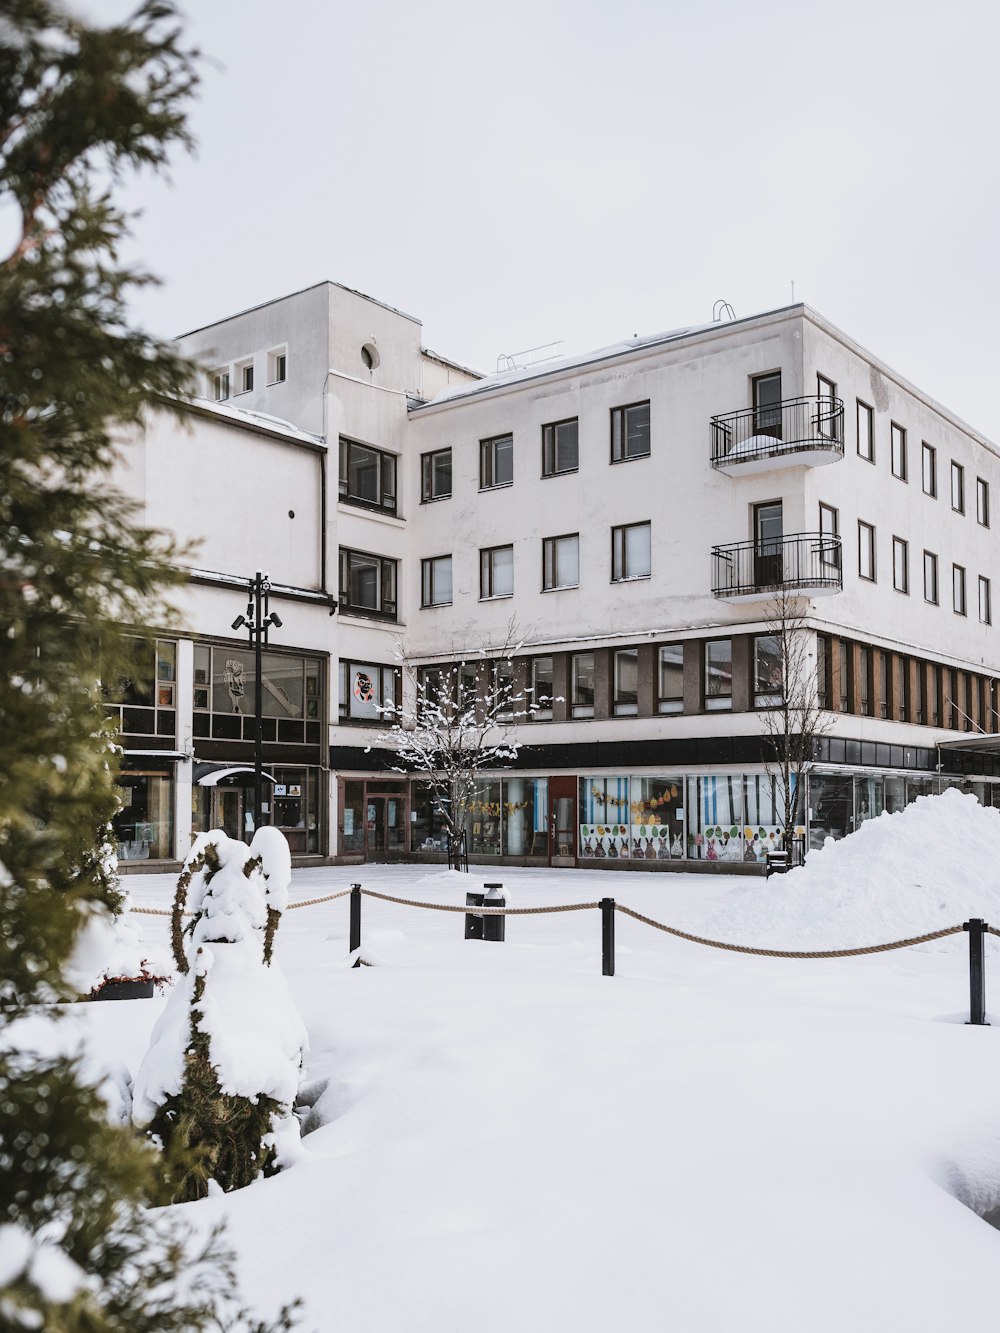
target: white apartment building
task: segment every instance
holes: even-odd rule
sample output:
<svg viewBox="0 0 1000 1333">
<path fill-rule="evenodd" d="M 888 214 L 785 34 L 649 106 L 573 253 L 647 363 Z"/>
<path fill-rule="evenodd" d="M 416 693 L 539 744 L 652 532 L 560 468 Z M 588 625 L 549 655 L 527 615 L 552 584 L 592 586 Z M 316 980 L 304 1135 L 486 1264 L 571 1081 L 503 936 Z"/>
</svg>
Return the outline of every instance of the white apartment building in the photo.
<svg viewBox="0 0 1000 1333">
<path fill-rule="evenodd" d="M 481 377 L 423 349 L 417 320 L 328 282 L 184 336 L 179 345 L 201 361 L 211 405 L 195 405 L 185 437 L 168 418 L 152 423 L 127 479 L 149 522 L 204 540 L 186 596 L 187 631 L 157 636 L 175 656 L 176 719 L 159 734 L 171 742 L 173 825 L 156 850 L 181 856 L 193 822 L 245 817 L 247 738 L 232 710 L 232 676 L 242 645 L 228 630 L 234 587 L 260 568 L 270 573 L 284 629 L 273 637 L 264 682 L 303 680 L 267 693 L 274 729 L 264 754 L 275 788 L 273 818 L 291 833 L 297 854 L 355 859 L 443 856 L 441 822 L 423 784 L 395 770 L 376 704 L 415 687 L 397 668 L 399 651 L 425 671 L 502 642 L 513 618 L 525 643 L 514 672 L 545 706 L 520 728 L 518 761 L 484 781 L 467 824 L 472 860 L 676 866 L 757 865 L 781 841 L 773 791 L 763 763 L 774 648 L 769 619 L 776 584 L 797 594 L 829 719 L 801 800 L 802 829 L 811 846 L 944 784 L 961 785 L 994 804 L 997 717 L 991 497 L 1000 481 L 996 448 L 804 305 L 623 342 L 587 355 Z M 337 450 L 337 492 L 326 459 Z"/>
</svg>

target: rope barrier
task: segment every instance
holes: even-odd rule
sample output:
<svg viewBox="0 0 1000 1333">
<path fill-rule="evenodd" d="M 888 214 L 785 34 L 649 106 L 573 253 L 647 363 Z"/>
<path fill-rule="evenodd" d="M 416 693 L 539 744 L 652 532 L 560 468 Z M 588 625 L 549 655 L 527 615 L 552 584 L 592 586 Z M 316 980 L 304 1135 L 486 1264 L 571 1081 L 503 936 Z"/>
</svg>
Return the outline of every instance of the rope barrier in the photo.
<svg viewBox="0 0 1000 1333">
<path fill-rule="evenodd" d="M 348 895 L 351 893 L 351 888 L 339 892 L 307 900 L 304 900 L 288 904 L 286 910 L 292 910 L 335 900 Z"/>
<path fill-rule="evenodd" d="M 1000 936 L 1000 929 L 992 926 L 987 926 L 986 929 L 987 933 L 997 936 Z"/>
<path fill-rule="evenodd" d="M 599 907 L 599 902 L 592 902 L 540 907 L 517 908 L 439 904 L 405 899 L 362 888 L 361 895 L 399 904 L 432 910 L 475 915 L 494 915 L 498 916 L 554 913 L 595 909 Z"/>
<path fill-rule="evenodd" d="M 849 949 L 817 951 L 787 951 L 750 947 L 710 939 L 687 933 L 645 916 L 621 904 L 615 903 L 615 910 L 671 935 L 692 942 L 728 951 L 760 956 L 806 959 L 813 958 L 833 958 L 866 955 L 908 947 L 963 932 L 963 925 L 958 925 L 919 936 L 883 944 Z"/>
</svg>

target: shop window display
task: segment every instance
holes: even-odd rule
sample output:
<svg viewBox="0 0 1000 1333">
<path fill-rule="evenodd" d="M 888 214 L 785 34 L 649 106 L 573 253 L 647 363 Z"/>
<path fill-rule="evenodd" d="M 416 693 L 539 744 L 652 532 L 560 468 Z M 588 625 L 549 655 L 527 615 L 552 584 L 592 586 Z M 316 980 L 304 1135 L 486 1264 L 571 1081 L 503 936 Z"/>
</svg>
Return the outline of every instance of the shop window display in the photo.
<svg viewBox="0 0 1000 1333">
<path fill-rule="evenodd" d="M 465 821 L 469 854 L 499 856 L 501 851 L 502 786 L 500 779 L 476 783 L 472 798 L 468 803 Z"/>
<path fill-rule="evenodd" d="M 548 783 L 546 778 L 511 778 L 502 780 L 502 853 L 511 856 L 548 856 Z"/>
<path fill-rule="evenodd" d="M 630 857 L 631 840 L 629 785 L 628 776 L 584 778 L 580 780 L 580 812 L 579 845 L 581 858 L 610 859 L 622 859 Z"/>
<path fill-rule="evenodd" d="M 742 861 L 744 856 L 743 774 L 722 774 L 689 777 L 687 787 L 687 834 L 688 854 L 689 858 L 710 861 Z"/>
<path fill-rule="evenodd" d="M 765 861 L 769 853 L 791 850 L 785 846 L 784 830 L 785 808 L 783 784 L 778 776 L 763 773 L 745 775 L 745 808 L 743 861 Z M 792 773 L 793 809 L 793 836 L 801 838 L 805 836 L 805 823 L 800 794 L 796 800 L 795 794 L 798 788 L 796 777 Z"/>
<path fill-rule="evenodd" d="M 118 845 L 118 856 L 123 861 L 130 861 L 171 858 L 173 854 L 173 798 L 174 780 L 171 774 L 143 772 L 124 772 L 119 775 L 118 786 L 123 803 L 112 822 Z"/>
<path fill-rule="evenodd" d="M 685 858 L 684 827 L 684 778 L 679 776 L 633 776 L 630 780 L 630 825 L 631 855 L 634 859 L 659 860 Z"/>
</svg>

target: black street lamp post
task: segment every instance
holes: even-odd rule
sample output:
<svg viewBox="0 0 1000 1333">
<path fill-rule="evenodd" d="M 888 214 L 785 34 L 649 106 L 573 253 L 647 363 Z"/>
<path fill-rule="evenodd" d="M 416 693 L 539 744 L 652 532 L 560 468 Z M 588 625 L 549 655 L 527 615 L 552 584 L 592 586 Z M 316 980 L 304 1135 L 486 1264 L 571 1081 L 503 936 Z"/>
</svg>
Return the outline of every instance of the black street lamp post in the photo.
<svg viewBox="0 0 1000 1333">
<path fill-rule="evenodd" d="M 268 642 L 268 633 L 270 626 L 281 628 L 282 623 L 277 613 L 269 613 L 269 598 L 270 584 L 268 576 L 258 571 L 254 579 L 248 582 L 248 604 L 246 614 L 238 616 L 232 623 L 232 629 L 237 630 L 245 626 L 254 651 L 255 663 L 255 734 L 254 757 L 255 788 L 253 813 L 255 830 L 261 826 L 263 797 L 262 726 L 262 646 Z"/>
</svg>

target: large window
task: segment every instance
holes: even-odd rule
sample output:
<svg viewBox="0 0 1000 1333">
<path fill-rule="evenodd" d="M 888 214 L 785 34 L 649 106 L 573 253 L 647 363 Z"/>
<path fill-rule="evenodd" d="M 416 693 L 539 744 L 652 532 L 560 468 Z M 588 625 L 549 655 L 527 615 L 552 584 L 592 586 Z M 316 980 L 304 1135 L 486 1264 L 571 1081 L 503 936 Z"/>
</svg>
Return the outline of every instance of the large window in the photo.
<svg viewBox="0 0 1000 1333">
<path fill-rule="evenodd" d="M 595 657 L 593 653 L 578 653 L 571 656 L 570 662 L 571 692 L 571 713 L 573 717 L 590 717 L 594 716 Z"/>
<path fill-rule="evenodd" d="M 252 741 L 255 733 L 255 653 L 247 647 L 194 645 L 193 733 L 195 737 Z M 264 742 L 321 744 L 322 666 L 320 659 L 267 651 L 261 657 L 262 734 Z"/>
<path fill-rule="evenodd" d="M 437 606 L 450 605 L 452 601 L 453 584 L 452 577 L 452 557 L 448 555 L 421 560 L 421 606 L 425 608 Z"/>
<path fill-rule="evenodd" d="M 424 503 L 450 497 L 452 493 L 452 450 L 447 448 L 423 454 L 421 458 L 421 498 Z"/>
<path fill-rule="evenodd" d="M 358 506 L 396 513 L 396 456 L 342 437 L 339 441 L 339 495 L 341 501 Z"/>
<path fill-rule="evenodd" d="M 574 418 L 542 426 L 542 475 L 545 477 L 578 470 L 579 458 L 578 435 L 578 419 Z"/>
<path fill-rule="evenodd" d="M 638 648 L 626 648 L 614 651 L 614 690 L 613 709 L 615 716 L 636 715 L 638 711 Z"/>
<path fill-rule="evenodd" d="M 908 542 L 898 537 L 893 536 L 893 585 L 896 591 L 906 594 L 909 592 Z"/>
<path fill-rule="evenodd" d="M 937 466 L 936 449 L 926 442 L 922 442 L 921 453 L 922 487 L 924 494 L 933 497 L 937 497 Z"/>
<path fill-rule="evenodd" d="M 836 508 L 821 502 L 819 506 L 819 515 L 821 542 L 820 547 L 820 560 L 823 565 L 832 568 L 840 568 L 841 558 L 839 539 L 839 513 Z"/>
<path fill-rule="evenodd" d="M 226 401 L 230 396 L 230 376 L 228 371 L 218 371 L 212 377 L 212 387 L 213 397 L 215 401 Z"/>
<path fill-rule="evenodd" d="M 977 495 L 977 522 L 984 527 L 990 527 L 989 498 L 989 483 L 981 477 L 977 477 L 976 485 Z"/>
<path fill-rule="evenodd" d="M 543 590 L 574 587 L 579 586 L 579 534 L 569 534 L 563 536 L 547 538 L 543 542 Z"/>
<path fill-rule="evenodd" d="M 658 656 L 659 679 L 658 684 L 658 712 L 663 713 L 683 713 L 684 696 L 683 681 L 683 663 L 684 651 L 682 643 L 674 643 L 660 646 Z"/>
<path fill-rule="evenodd" d="M 339 598 L 342 610 L 351 614 L 396 620 L 397 610 L 397 562 L 386 557 L 340 548 L 340 579 Z"/>
<path fill-rule="evenodd" d="M 907 445 L 905 429 L 893 421 L 891 427 L 891 467 L 893 475 L 902 480 L 907 481 Z"/>
<path fill-rule="evenodd" d="M 951 506 L 954 511 L 965 514 L 964 468 L 952 459 L 951 466 Z"/>
<path fill-rule="evenodd" d="M 704 706 L 707 711 L 719 711 L 732 709 L 732 640 L 726 639 L 707 641 L 704 647 Z"/>
<path fill-rule="evenodd" d="M 783 699 L 783 668 L 780 639 L 777 635 L 755 636 L 753 643 L 754 659 L 754 708 L 774 707 L 781 704 Z"/>
<path fill-rule="evenodd" d="M 857 452 L 859 456 L 867 461 L 875 463 L 874 413 L 872 407 L 857 399 Z"/>
<path fill-rule="evenodd" d="M 648 401 L 611 410 L 611 461 L 615 463 L 650 456 L 650 405 Z"/>
<path fill-rule="evenodd" d="M 924 573 L 924 600 L 932 604 L 938 604 L 939 599 L 938 576 L 938 558 L 936 554 L 925 550 L 923 555 Z"/>
<path fill-rule="evenodd" d="M 512 433 L 480 440 L 480 489 L 488 489 L 510 485 L 513 480 L 513 438 Z"/>
<path fill-rule="evenodd" d="M 530 678 L 531 703 L 535 706 L 530 716 L 535 720 L 551 720 L 554 694 L 554 665 L 552 656 L 542 656 L 531 659 Z"/>
<path fill-rule="evenodd" d="M 859 519 L 858 524 L 858 572 L 860 578 L 874 582 L 876 578 L 876 556 L 875 527 Z"/>
<path fill-rule="evenodd" d="M 480 598 L 484 600 L 494 598 L 513 596 L 513 545 L 507 545 L 498 547 L 482 549 L 480 553 Z"/>
<path fill-rule="evenodd" d="M 143 770 L 121 772 L 116 780 L 121 807 L 112 818 L 112 825 L 118 844 L 119 860 L 131 862 L 173 857 L 174 777 L 172 773 Z"/>
<path fill-rule="evenodd" d="M 117 689 L 108 689 L 108 697 L 113 700 L 108 709 L 123 735 L 176 737 L 176 643 L 168 640 L 130 638 L 125 641 L 127 665 Z"/>
<path fill-rule="evenodd" d="M 339 716 L 341 721 L 389 721 L 385 711 L 399 705 L 400 668 L 385 665 L 341 660 L 339 664 Z"/>
<path fill-rule="evenodd" d="M 648 578 L 651 573 L 651 522 L 644 522 L 612 528 L 612 581 Z"/>
<path fill-rule="evenodd" d="M 958 564 L 953 564 L 953 609 L 955 613 L 963 616 L 967 615 L 966 586 L 966 569 Z"/>
</svg>

